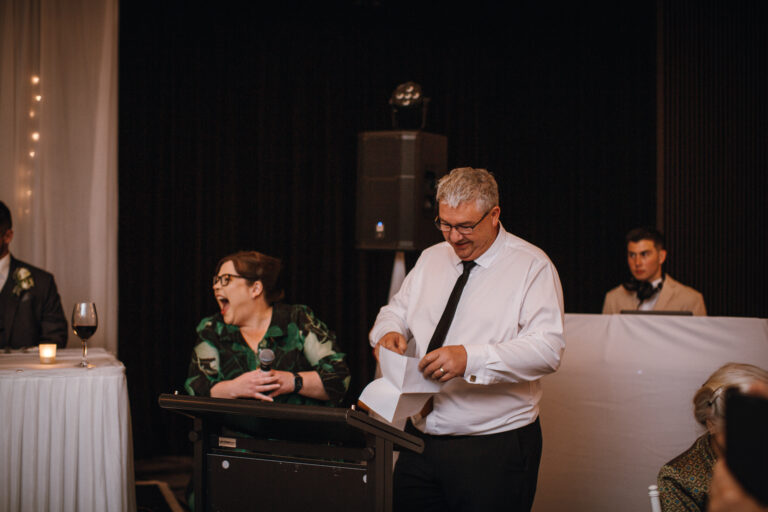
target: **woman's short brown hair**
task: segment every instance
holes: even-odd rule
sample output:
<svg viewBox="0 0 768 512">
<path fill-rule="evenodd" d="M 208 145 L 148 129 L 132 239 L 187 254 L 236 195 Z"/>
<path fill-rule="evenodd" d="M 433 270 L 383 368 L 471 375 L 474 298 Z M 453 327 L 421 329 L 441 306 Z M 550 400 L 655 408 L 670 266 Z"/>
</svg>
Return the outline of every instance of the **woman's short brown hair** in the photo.
<svg viewBox="0 0 768 512">
<path fill-rule="evenodd" d="M 269 304 L 282 300 L 284 296 L 283 290 L 278 286 L 278 282 L 282 265 L 279 259 L 254 251 L 241 251 L 224 257 L 218 262 L 215 272 L 217 275 L 222 265 L 228 261 L 232 261 L 235 268 L 239 275 L 247 279 L 251 285 L 254 281 L 261 281 L 264 288 L 265 298 Z"/>
</svg>

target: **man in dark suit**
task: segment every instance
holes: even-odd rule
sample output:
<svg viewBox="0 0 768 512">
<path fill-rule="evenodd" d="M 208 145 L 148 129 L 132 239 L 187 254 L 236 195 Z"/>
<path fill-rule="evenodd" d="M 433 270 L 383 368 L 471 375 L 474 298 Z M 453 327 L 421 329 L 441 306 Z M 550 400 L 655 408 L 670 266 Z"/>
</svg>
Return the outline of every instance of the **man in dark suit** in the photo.
<svg viewBox="0 0 768 512">
<path fill-rule="evenodd" d="M 16 349 L 46 343 L 55 343 L 62 348 L 66 346 L 68 328 L 53 275 L 47 272 L 12 257 L 8 248 L 13 237 L 12 222 L 10 211 L 4 203 L 0 200 L 0 349 Z"/>
</svg>

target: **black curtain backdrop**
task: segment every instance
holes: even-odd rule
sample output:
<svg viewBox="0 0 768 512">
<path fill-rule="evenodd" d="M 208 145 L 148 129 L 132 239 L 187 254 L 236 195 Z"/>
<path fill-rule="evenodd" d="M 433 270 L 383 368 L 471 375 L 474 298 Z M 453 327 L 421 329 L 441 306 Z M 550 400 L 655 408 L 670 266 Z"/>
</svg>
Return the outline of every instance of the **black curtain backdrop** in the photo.
<svg viewBox="0 0 768 512">
<path fill-rule="evenodd" d="M 532 2 L 421 7 L 402 2 L 368 1 L 269 4 L 225 1 L 204 4 L 171 0 L 160 2 L 120 2 L 119 217 L 120 318 L 119 354 L 126 367 L 132 409 L 135 457 L 189 453 L 188 419 L 158 409 L 157 395 L 182 389 L 198 320 L 216 310 L 209 283 L 216 263 L 221 256 L 242 249 L 255 249 L 283 259 L 286 301 L 307 304 L 337 333 L 354 375 L 349 400 L 353 402 L 374 371 L 366 334 L 387 297 L 393 253 L 357 251 L 354 246 L 357 133 L 391 128 L 387 98 L 400 82 L 418 81 L 431 101 L 426 131 L 448 135 L 448 165 L 485 167 L 495 173 L 500 186 L 503 223 L 507 229 L 546 250 L 561 274 L 567 312 L 599 313 L 605 291 L 625 279 L 624 234 L 631 226 L 656 223 L 655 4 L 636 2 L 627 7 Z"/>
<path fill-rule="evenodd" d="M 768 247 L 768 206 L 768 44 L 768 2 L 760 0 L 676 0 L 666 2 L 662 9 L 663 25 L 660 29 L 663 50 L 659 67 L 664 80 L 662 160 L 663 222 L 664 232 L 672 243 L 666 269 L 683 283 L 693 283 L 703 293 L 710 315 L 768 317 L 768 268 L 765 264 Z"/>
</svg>

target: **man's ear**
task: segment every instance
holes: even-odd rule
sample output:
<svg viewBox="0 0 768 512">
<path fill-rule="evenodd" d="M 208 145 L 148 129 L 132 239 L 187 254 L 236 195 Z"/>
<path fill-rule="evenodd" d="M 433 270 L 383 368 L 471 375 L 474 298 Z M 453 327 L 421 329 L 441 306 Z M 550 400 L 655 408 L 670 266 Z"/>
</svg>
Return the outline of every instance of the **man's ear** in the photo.
<svg viewBox="0 0 768 512">
<path fill-rule="evenodd" d="M 665 262 L 667 254 L 667 252 L 665 249 L 661 249 L 660 251 L 659 249 L 659 263 L 662 264 Z"/>
<path fill-rule="evenodd" d="M 498 225 L 500 218 L 500 208 L 497 204 L 497 206 L 493 207 L 490 213 L 490 214 L 492 221 L 492 226 L 495 227 Z"/>
</svg>

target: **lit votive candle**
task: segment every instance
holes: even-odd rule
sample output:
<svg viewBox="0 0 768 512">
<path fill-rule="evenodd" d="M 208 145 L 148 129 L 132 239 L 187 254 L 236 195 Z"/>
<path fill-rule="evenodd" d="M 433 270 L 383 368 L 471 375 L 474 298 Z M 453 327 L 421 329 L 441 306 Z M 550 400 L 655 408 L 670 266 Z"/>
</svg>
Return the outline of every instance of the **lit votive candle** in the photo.
<svg viewBox="0 0 768 512">
<path fill-rule="evenodd" d="M 40 362 L 44 364 L 50 364 L 55 363 L 56 352 L 57 344 L 39 344 L 39 354 Z"/>
</svg>

